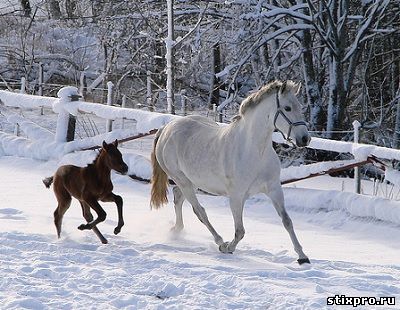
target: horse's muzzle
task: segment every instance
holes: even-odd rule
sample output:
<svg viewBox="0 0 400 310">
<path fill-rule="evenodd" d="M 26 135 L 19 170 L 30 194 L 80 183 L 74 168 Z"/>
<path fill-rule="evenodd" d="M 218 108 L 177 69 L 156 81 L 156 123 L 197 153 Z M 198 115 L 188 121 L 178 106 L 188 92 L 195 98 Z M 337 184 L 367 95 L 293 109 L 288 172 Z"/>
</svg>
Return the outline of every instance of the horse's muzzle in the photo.
<svg viewBox="0 0 400 310">
<path fill-rule="evenodd" d="M 308 134 L 306 135 L 304 135 L 298 138 L 296 138 L 296 145 L 299 147 L 303 147 L 308 146 L 311 140 L 311 136 Z"/>
<path fill-rule="evenodd" d="M 120 171 L 117 171 L 124 175 L 127 174 L 128 170 L 128 167 L 125 163 L 121 165 L 121 167 Z"/>
</svg>

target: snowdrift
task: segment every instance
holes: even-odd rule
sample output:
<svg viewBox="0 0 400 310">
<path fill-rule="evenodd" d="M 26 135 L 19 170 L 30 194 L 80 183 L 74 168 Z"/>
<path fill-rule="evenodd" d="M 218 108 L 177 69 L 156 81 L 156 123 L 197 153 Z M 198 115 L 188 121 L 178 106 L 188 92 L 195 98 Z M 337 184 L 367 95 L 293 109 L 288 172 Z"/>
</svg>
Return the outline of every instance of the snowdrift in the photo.
<svg viewBox="0 0 400 310">
<path fill-rule="evenodd" d="M 324 211 L 328 212 L 333 211 L 342 211 L 347 213 L 352 216 L 375 220 L 379 220 L 391 223 L 396 225 L 400 225 L 400 202 L 394 201 L 378 197 L 369 196 L 346 192 L 324 190 L 320 190 L 300 188 L 285 188 L 285 200 L 288 207 L 305 212 L 313 212 Z"/>
</svg>

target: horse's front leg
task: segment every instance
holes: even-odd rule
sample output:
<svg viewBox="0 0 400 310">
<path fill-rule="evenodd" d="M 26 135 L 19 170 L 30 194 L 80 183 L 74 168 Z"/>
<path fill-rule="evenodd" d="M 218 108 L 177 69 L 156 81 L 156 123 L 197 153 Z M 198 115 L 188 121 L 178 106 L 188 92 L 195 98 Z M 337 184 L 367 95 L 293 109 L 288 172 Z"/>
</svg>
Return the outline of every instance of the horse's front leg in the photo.
<svg viewBox="0 0 400 310">
<path fill-rule="evenodd" d="M 114 230 L 114 234 L 117 235 L 119 232 L 120 234 L 121 229 L 124 225 L 123 214 L 123 201 L 122 197 L 111 192 L 110 194 L 105 197 L 101 199 L 101 201 L 106 202 L 115 202 L 117 207 L 118 217 L 118 223 Z"/>
<path fill-rule="evenodd" d="M 88 224 L 89 223 L 93 221 L 93 216 L 91 212 L 90 211 L 90 206 L 85 203 L 86 202 L 81 201 L 80 202 L 82 209 L 83 216 L 86 220 Z M 94 226 L 92 229 L 92 230 L 100 240 L 103 244 L 107 244 L 108 242 L 107 240 L 102 234 L 97 227 L 98 226 Z"/>
<path fill-rule="evenodd" d="M 281 217 L 283 225 L 288 232 L 290 236 L 294 249 L 299 256 L 298 260 L 297 260 L 299 264 L 310 263 L 309 258 L 305 255 L 299 242 L 294 231 L 292 221 L 285 209 L 284 204 L 284 197 L 282 187 L 279 182 L 279 184 L 272 188 L 266 193 L 270 198 L 279 216 Z"/>
<path fill-rule="evenodd" d="M 243 216 L 244 198 L 234 197 L 230 197 L 229 199 L 231 211 L 233 216 L 235 229 L 235 234 L 234 239 L 230 242 L 225 242 L 219 246 L 219 250 L 224 253 L 232 253 L 235 251 L 236 247 L 240 240 L 244 238 L 245 232 L 243 221 Z"/>
<path fill-rule="evenodd" d="M 89 223 L 85 224 L 81 224 L 78 228 L 80 230 L 90 230 L 99 223 L 105 221 L 106 217 L 106 213 L 95 198 L 91 198 L 87 199 L 84 199 L 84 202 L 90 206 L 97 214 L 97 218 L 93 221 Z"/>
</svg>

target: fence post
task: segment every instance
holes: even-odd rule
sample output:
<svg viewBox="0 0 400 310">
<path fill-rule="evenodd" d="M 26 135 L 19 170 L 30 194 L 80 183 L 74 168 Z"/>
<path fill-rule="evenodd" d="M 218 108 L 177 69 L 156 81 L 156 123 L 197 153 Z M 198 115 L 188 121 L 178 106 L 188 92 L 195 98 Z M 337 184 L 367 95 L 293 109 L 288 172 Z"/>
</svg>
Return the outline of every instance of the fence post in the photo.
<svg viewBox="0 0 400 310">
<path fill-rule="evenodd" d="M 213 104 L 214 120 L 217 122 L 222 122 L 223 120 L 223 114 L 222 114 L 223 112 L 218 111 L 218 106 L 215 104 Z"/>
<path fill-rule="evenodd" d="M 358 194 L 360 194 L 361 190 L 361 186 L 360 171 L 359 167 L 355 167 L 354 170 L 354 176 L 355 188 L 355 192 Z M 359 130 L 361 126 L 361 124 L 356 120 L 351 124 L 353 125 L 354 133 L 354 142 L 355 144 L 359 143 Z"/>
<path fill-rule="evenodd" d="M 183 116 L 186 116 L 187 114 L 187 106 L 186 95 L 185 97 L 186 93 L 186 90 L 181 90 L 181 95 L 180 93 L 181 101 L 181 107 Z"/>
<path fill-rule="evenodd" d="M 23 77 L 21 79 L 21 85 L 20 92 L 21 94 L 25 94 L 26 90 L 26 79 L 27 78 Z"/>
<path fill-rule="evenodd" d="M 153 112 L 154 110 L 154 108 L 152 98 L 152 88 L 151 75 L 151 71 L 147 70 L 147 82 L 146 86 L 147 90 L 146 95 L 146 103 L 150 111 Z"/>
<path fill-rule="evenodd" d="M 20 134 L 20 127 L 18 123 L 16 123 L 14 129 L 14 135 L 19 136 Z"/>
<path fill-rule="evenodd" d="M 113 88 L 114 84 L 110 81 L 108 82 L 107 83 L 108 92 L 107 95 L 107 105 L 110 106 L 112 105 L 113 92 Z M 106 132 L 111 132 L 112 130 L 112 121 L 111 119 L 107 119 L 106 124 Z"/>
<path fill-rule="evenodd" d="M 126 107 L 126 95 L 123 95 L 122 100 L 122 102 L 121 107 L 124 108 Z M 124 124 L 125 118 L 122 118 L 121 128 L 124 129 Z"/>
<path fill-rule="evenodd" d="M 81 96 L 85 99 L 86 96 L 87 84 L 86 76 L 84 71 L 82 71 L 80 75 L 80 87 L 79 92 Z"/>
<path fill-rule="evenodd" d="M 69 112 L 64 109 L 63 105 L 69 103 L 69 102 L 78 100 L 80 97 L 78 93 L 78 89 L 76 87 L 69 86 L 61 88 L 56 95 L 60 98 L 57 105 L 58 115 L 55 138 L 56 142 L 61 142 L 72 141 L 74 137 L 75 133 L 75 117 L 69 114 Z"/>
<path fill-rule="evenodd" d="M 43 63 L 40 62 L 39 65 L 39 79 L 38 94 L 39 96 L 43 96 L 43 81 L 44 77 L 43 68 Z M 41 107 L 40 111 L 40 115 L 43 115 L 43 107 Z"/>
<path fill-rule="evenodd" d="M 69 114 L 67 132 L 67 142 L 73 141 L 75 136 L 76 122 L 76 116 Z M 73 95 L 69 96 L 71 102 L 74 101 L 78 101 L 81 96 L 81 95 L 76 94 L 78 95 Z"/>
</svg>

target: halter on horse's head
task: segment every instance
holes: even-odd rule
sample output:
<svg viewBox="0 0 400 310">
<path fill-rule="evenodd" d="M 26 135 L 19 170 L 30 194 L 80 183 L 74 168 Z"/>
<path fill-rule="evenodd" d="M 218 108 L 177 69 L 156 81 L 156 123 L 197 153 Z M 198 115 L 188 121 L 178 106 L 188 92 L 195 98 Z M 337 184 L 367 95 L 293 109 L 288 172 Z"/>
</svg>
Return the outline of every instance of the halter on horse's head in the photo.
<svg viewBox="0 0 400 310">
<path fill-rule="evenodd" d="M 301 106 L 296 96 L 301 86 L 291 81 L 280 82 L 282 81 L 273 81 L 260 89 L 259 91 L 252 94 L 245 99 L 242 103 L 239 110 L 239 115 L 235 119 L 237 120 L 246 115 L 247 111 L 252 110 L 258 106 L 262 106 L 266 110 L 263 112 L 256 111 L 256 117 L 260 117 L 266 112 L 266 117 L 271 128 L 280 132 L 286 140 L 300 147 L 303 147 L 308 145 L 310 141 L 310 136 L 307 128 L 307 124 L 304 120 L 303 114 L 301 110 Z"/>
<path fill-rule="evenodd" d="M 301 106 L 296 97 L 296 95 L 300 89 L 300 85 L 286 80 L 276 91 L 275 99 L 276 105 L 276 111 L 273 123 L 275 129 L 280 132 L 285 139 L 290 142 L 295 144 L 296 146 L 303 147 L 308 145 L 311 138 L 308 132 L 308 128 L 307 124 L 304 120 L 304 117 L 301 111 Z"/>
</svg>

